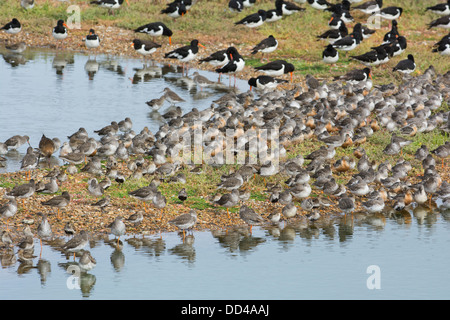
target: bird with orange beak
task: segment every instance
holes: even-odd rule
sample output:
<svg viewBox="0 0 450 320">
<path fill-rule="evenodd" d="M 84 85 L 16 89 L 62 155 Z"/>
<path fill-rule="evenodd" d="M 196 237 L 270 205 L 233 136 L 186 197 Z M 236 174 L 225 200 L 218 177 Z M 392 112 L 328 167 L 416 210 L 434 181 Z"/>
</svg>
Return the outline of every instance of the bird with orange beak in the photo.
<svg viewBox="0 0 450 320">
<path fill-rule="evenodd" d="M 183 72 L 185 68 L 184 64 L 196 58 L 197 54 L 199 50 L 199 46 L 205 48 L 197 39 L 195 39 L 191 41 L 190 45 L 180 47 L 165 54 L 165 58 L 176 59 L 183 63 Z"/>
<path fill-rule="evenodd" d="M 53 28 L 52 33 L 53 37 L 57 40 L 64 40 L 68 35 L 68 27 L 62 19 L 61 19 L 57 21 L 57 25 Z"/>
</svg>

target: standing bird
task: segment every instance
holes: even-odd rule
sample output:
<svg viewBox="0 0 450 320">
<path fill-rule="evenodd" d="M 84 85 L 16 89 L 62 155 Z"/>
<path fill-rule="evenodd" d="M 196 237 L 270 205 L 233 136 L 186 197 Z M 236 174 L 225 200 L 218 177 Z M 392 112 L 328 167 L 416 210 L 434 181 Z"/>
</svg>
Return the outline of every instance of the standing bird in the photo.
<svg viewBox="0 0 450 320">
<path fill-rule="evenodd" d="M 263 53 L 262 54 L 261 59 L 261 63 L 263 60 L 265 52 L 266 53 L 270 53 L 276 50 L 278 46 L 278 42 L 274 37 L 273 35 L 268 35 L 270 36 L 264 39 L 255 46 L 252 50 L 251 54 L 253 55 L 259 52 Z"/>
<path fill-rule="evenodd" d="M 6 147 L 10 150 L 16 150 L 22 146 L 23 144 L 28 143 L 29 146 L 31 146 L 29 142 L 29 137 L 26 135 L 23 136 L 19 135 L 14 135 L 6 140 L 4 143 Z"/>
<path fill-rule="evenodd" d="M 152 41 L 147 41 L 138 39 L 134 39 L 132 43 L 132 45 L 135 50 L 135 51 L 144 56 L 147 56 L 155 52 L 156 52 L 157 49 L 161 47 L 161 45 L 156 43 Z"/>
<path fill-rule="evenodd" d="M 6 219 L 6 231 L 9 231 L 9 219 L 13 217 L 16 214 L 17 210 L 17 203 L 15 198 L 11 198 L 7 203 L 0 207 L 0 215 L 2 215 L 2 217 Z"/>
<path fill-rule="evenodd" d="M 191 228 L 196 224 L 197 220 L 197 215 L 196 211 L 191 209 L 189 212 L 178 216 L 175 218 L 169 221 L 169 224 L 175 225 L 177 227 L 182 230 L 183 230 L 183 240 L 185 236 L 185 230 Z"/>
<path fill-rule="evenodd" d="M 21 166 L 20 169 L 23 170 L 27 170 L 27 179 L 29 179 L 31 175 L 30 170 L 31 170 L 37 167 L 39 160 L 38 156 L 35 154 L 34 150 L 31 146 L 27 148 L 27 152 L 26 154 L 23 158 L 21 162 Z"/>
<path fill-rule="evenodd" d="M 171 38 L 173 34 L 172 30 L 167 27 L 163 22 L 152 22 L 139 27 L 138 28 L 134 30 L 134 32 L 139 33 L 145 33 L 155 38 L 155 37 L 164 36 L 168 37 L 170 46 L 172 44 L 171 42 Z"/>
<path fill-rule="evenodd" d="M 244 205 L 245 206 L 241 206 L 239 213 L 239 217 L 246 223 L 251 226 L 250 227 L 250 232 L 251 234 L 252 230 L 253 225 L 258 224 L 264 221 L 264 218 L 257 214 L 253 209 L 249 207 Z"/>
<path fill-rule="evenodd" d="M 71 199 L 70 194 L 66 191 L 64 191 L 61 195 L 57 196 L 54 197 L 46 201 L 41 202 L 41 204 L 46 206 L 55 207 L 58 209 L 58 219 L 59 217 L 60 209 L 63 208 L 64 208 L 69 204 Z"/>
<path fill-rule="evenodd" d="M 181 102 L 185 102 L 186 101 L 182 98 L 176 93 L 168 87 L 167 87 L 163 90 L 165 99 L 172 105 L 174 105 L 177 103 Z"/>
<path fill-rule="evenodd" d="M 409 74 L 415 71 L 416 67 L 416 66 L 413 54 L 409 54 L 405 60 L 401 60 L 392 70 L 394 72 L 398 71 L 404 74 Z"/>
<path fill-rule="evenodd" d="M 225 65 L 230 61 L 227 53 L 227 49 L 222 49 L 224 50 L 220 50 L 213 53 L 207 57 L 199 60 L 200 64 L 204 62 L 206 62 L 215 67 L 220 67 Z"/>
<path fill-rule="evenodd" d="M 229 193 L 225 194 L 221 196 L 218 200 L 214 202 L 216 204 L 223 207 L 226 207 L 227 211 L 228 218 L 230 218 L 229 212 L 229 208 L 233 207 L 237 205 L 239 201 L 239 191 L 240 190 L 236 189 Z"/>
<path fill-rule="evenodd" d="M 4 30 L 6 33 L 11 34 L 15 34 L 19 33 L 22 29 L 22 25 L 21 24 L 18 20 L 17 18 L 13 18 L 10 22 L 6 23 L 0 30 Z"/>
<path fill-rule="evenodd" d="M 43 134 L 39 143 L 39 150 L 42 155 L 47 158 L 49 158 L 56 152 L 59 147 L 55 142 L 56 141 L 47 137 Z"/>
<path fill-rule="evenodd" d="M 230 60 L 227 64 L 220 68 L 217 68 L 215 71 L 220 74 L 226 73 L 230 73 L 234 74 L 234 83 L 236 86 L 236 78 L 235 74 L 241 71 L 242 71 L 245 66 L 245 61 L 241 55 L 240 55 L 235 47 L 230 47 L 226 50 Z"/>
<path fill-rule="evenodd" d="M 126 231 L 126 226 L 124 222 L 123 221 L 123 217 L 119 216 L 115 218 L 115 220 L 108 226 L 110 229 L 110 233 L 117 237 L 117 242 L 116 244 L 118 248 L 120 241 L 120 236 L 124 235 Z"/>
<path fill-rule="evenodd" d="M 94 29 L 90 29 L 89 32 L 89 33 L 85 38 L 84 40 L 86 48 L 91 49 L 93 49 L 99 47 L 101 41 L 98 35 L 96 34 Z"/>
<path fill-rule="evenodd" d="M 39 237 L 41 249 L 40 252 L 40 257 L 42 254 L 42 239 L 46 239 L 51 237 L 53 233 L 52 232 L 52 228 L 47 218 L 47 216 L 46 214 L 38 213 L 38 215 L 42 215 L 42 218 L 40 224 L 38 225 L 37 232 L 38 237 Z"/>
<path fill-rule="evenodd" d="M 61 19 L 57 21 L 57 25 L 52 29 L 52 36 L 57 40 L 64 40 L 66 37 L 67 39 L 68 33 L 67 28 L 68 28 L 67 24 Z"/>
<path fill-rule="evenodd" d="M 197 71 L 193 73 L 193 79 L 197 86 L 198 85 L 202 91 L 203 87 L 205 87 L 210 86 L 216 83 L 210 80 L 206 77 L 202 75 L 200 75 Z"/>
<path fill-rule="evenodd" d="M 73 257 L 75 261 L 75 254 L 83 249 L 88 244 L 89 240 L 89 234 L 86 230 L 82 230 L 81 232 L 75 235 L 63 245 L 61 246 L 61 250 L 73 253 Z"/>
<path fill-rule="evenodd" d="M 82 270 L 87 271 L 91 270 L 92 269 L 96 266 L 96 259 L 92 257 L 91 253 L 88 251 L 83 251 L 81 258 L 80 256 L 79 264 Z"/>
<path fill-rule="evenodd" d="M 205 47 L 196 39 L 195 39 L 191 41 L 190 45 L 180 47 L 165 54 L 164 58 L 175 59 L 176 59 L 183 63 L 183 73 L 185 69 L 185 63 L 187 63 L 192 60 L 196 58 L 197 55 L 199 50 L 198 46 Z M 187 69 L 186 72 L 187 74 Z"/>
<path fill-rule="evenodd" d="M 31 197 L 35 192 L 36 188 L 36 184 L 34 179 L 29 179 L 31 180 L 27 183 L 20 185 L 16 186 L 10 191 L 6 193 L 6 197 L 11 197 L 23 199 Z"/>
</svg>

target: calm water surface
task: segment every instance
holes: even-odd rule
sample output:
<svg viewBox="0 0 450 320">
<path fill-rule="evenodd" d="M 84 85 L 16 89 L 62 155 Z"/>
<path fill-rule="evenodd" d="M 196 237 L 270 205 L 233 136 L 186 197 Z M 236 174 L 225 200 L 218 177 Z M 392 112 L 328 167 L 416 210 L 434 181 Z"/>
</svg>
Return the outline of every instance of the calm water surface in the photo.
<svg viewBox="0 0 450 320">
<path fill-rule="evenodd" d="M 225 231 L 195 232 L 184 240 L 177 232 L 151 236 L 135 235 L 121 239 L 123 246 L 117 250 L 110 242 L 115 239 L 106 237 L 92 240 L 88 249 L 98 264 L 90 271 L 78 273 L 78 261 L 61 253 L 57 248 L 60 243 L 44 243 L 42 250 L 36 239 L 34 251 L 35 256 L 29 264 L 17 261 L 17 248 L 0 256 L 0 299 L 284 299 L 450 299 L 448 266 L 450 261 L 450 213 L 414 207 L 411 211 L 374 216 L 359 215 L 327 221 L 308 222 L 299 221 L 274 227 L 255 227 L 250 235 L 246 229 L 232 229 Z M 95 62 L 80 54 L 56 55 L 52 52 L 30 52 L 22 60 L 15 58 L 14 63 L 5 52 L 0 63 L 0 107 L 1 113 L 0 140 L 5 140 L 15 134 L 29 134 L 32 146 L 37 146 L 41 135 L 63 139 L 83 126 L 89 132 L 129 116 L 133 121 L 136 133 L 146 125 L 155 133 L 161 124 L 158 115 L 168 109 L 167 104 L 157 113 L 152 113 L 144 102 L 160 95 L 166 85 L 188 101 L 181 105 L 186 113 L 194 106 L 200 109 L 208 107 L 212 101 L 228 91 L 227 87 L 198 91 L 193 84 L 184 80 L 176 68 L 167 66 L 152 67 L 146 75 L 142 75 L 142 61 L 98 56 Z M 8 165 L 1 172 L 16 170 L 26 148 L 22 147 L 17 154 L 8 154 Z M 244 81 L 238 81 L 238 88 L 244 91 L 249 88 Z M 213 80 L 218 79 L 216 74 L 201 72 Z"/>
</svg>

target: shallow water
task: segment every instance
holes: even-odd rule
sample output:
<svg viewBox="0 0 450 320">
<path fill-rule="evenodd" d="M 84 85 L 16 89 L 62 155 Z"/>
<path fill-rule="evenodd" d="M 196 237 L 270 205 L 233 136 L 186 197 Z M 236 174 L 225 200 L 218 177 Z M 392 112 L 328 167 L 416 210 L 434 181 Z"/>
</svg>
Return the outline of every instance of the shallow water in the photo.
<svg viewBox="0 0 450 320">
<path fill-rule="evenodd" d="M 281 300 L 304 299 L 450 299 L 448 264 L 450 260 L 450 212 L 429 211 L 419 207 L 407 212 L 373 216 L 359 215 L 327 221 L 307 222 L 299 221 L 274 227 L 254 227 L 251 235 L 246 229 L 222 231 L 196 231 L 184 240 L 176 233 L 147 236 L 138 235 L 121 238 L 123 246 L 117 250 L 110 241 L 111 237 L 92 241 L 87 249 L 98 262 L 91 271 L 72 274 L 68 270 L 79 270 L 72 257 L 64 255 L 57 249 L 61 242 L 44 244 L 41 253 L 39 242 L 35 240 L 34 257 L 30 265 L 17 261 L 17 247 L 11 252 L 3 250 L 0 260 L 0 299 L 268 299 Z M 164 87 L 170 87 L 188 101 L 180 105 L 185 113 L 195 106 L 201 110 L 229 89 L 225 86 L 216 90 L 206 89 L 202 92 L 183 80 L 179 69 L 168 66 L 158 66 L 161 73 L 149 73 L 144 77 L 139 70 L 143 65 L 139 59 L 97 57 L 98 72 L 86 72 L 86 65 L 96 69 L 97 64 L 83 54 L 67 53 L 62 57 L 49 51 L 28 51 L 23 57 L 27 60 L 12 62 L 4 55 L 0 63 L 0 107 L 1 113 L 0 140 L 3 141 L 15 134 L 28 134 L 32 146 L 36 147 L 42 135 L 63 139 L 83 126 L 89 132 L 129 116 L 133 121 L 136 133 L 146 126 L 156 133 L 161 123 L 157 116 L 167 110 L 168 104 L 158 113 L 152 113 L 145 102 L 160 95 Z M 23 146 L 17 153 L 9 152 L 7 166 L 1 172 L 16 170 L 27 147 Z M 243 91 L 249 89 L 245 81 L 238 81 L 237 86 Z M 200 72 L 213 80 L 217 79 L 216 73 Z"/>
<path fill-rule="evenodd" d="M 183 242 L 182 235 L 175 233 L 164 233 L 145 237 L 138 235 L 120 239 L 123 245 L 119 250 L 115 248 L 115 240 L 112 236 L 92 241 L 87 249 L 97 261 L 97 265 L 90 271 L 70 274 L 71 270 L 78 271 L 78 258 L 73 263 L 73 257 L 64 255 L 56 248 L 47 243 L 40 252 L 39 241 L 35 243 L 33 264 L 11 263 L 3 254 L 0 272 L 0 297 L 12 299 L 158 299 L 258 299 L 284 300 L 307 299 L 446 299 L 450 298 L 448 269 L 450 236 L 450 211 L 445 214 L 417 210 L 409 213 L 405 212 L 389 218 L 355 216 L 353 220 L 349 217 L 328 222 L 305 223 L 300 221 L 273 227 L 254 227 L 251 234 L 245 229 L 209 232 L 192 232 Z M 372 281 L 374 274 L 371 268 L 375 268 L 378 278 Z"/>
<path fill-rule="evenodd" d="M 34 50 L 25 51 L 22 55 L 12 55 L 7 50 L 0 51 L 4 58 L 0 60 L 0 103 L 2 124 L 0 128 L 0 141 L 4 142 L 8 138 L 17 134 L 30 136 L 30 146 L 37 147 L 43 134 L 50 138 L 58 137 L 62 142 L 67 141 L 67 136 L 77 131 L 80 127 L 84 127 L 90 135 L 96 135 L 92 132 L 108 125 L 113 121 L 119 122 L 129 116 L 133 122 L 133 129 L 137 134 L 146 126 L 155 134 L 164 120 L 161 116 L 172 106 L 167 101 L 162 108 L 154 112 L 145 102 L 161 96 L 164 88 L 169 87 L 186 101 L 178 104 L 185 114 L 194 107 L 200 110 L 208 108 L 213 100 L 234 89 L 234 82 L 230 83 L 227 77 L 222 77 L 222 82 L 212 88 L 198 89 L 192 79 L 192 73 L 196 71 L 214 81 L 218 81 L 218 74 L 194 69 L 189 70 L 188 77 L 182 75 L 182 70 L 179 66 L 145 63 L 140 59 L 132 59 L 99 55 L 95 57 L 76 53 L 56 53 L 52 51 Z M 0 168 L 0 173 L 7 171 L 17 171 L 20 167 L 20 161 L 26 151 L 26 144 L 17 151 L 11 151 L 5 156 L 8 160 L 5 168 Z M 246 91 L 249 87 L 245 81 L 237 79 L 236 90 Z M 54 156 L 53 161 L 59 161 Z"/>
</svg>

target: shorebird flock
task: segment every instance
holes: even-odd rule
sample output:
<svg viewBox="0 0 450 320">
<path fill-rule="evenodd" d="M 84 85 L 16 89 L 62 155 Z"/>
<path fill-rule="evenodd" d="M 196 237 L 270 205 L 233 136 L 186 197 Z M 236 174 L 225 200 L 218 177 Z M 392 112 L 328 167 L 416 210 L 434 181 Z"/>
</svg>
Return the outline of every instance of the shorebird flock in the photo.
<svg viewBox="0 0 450 320">
<path fill-rule="evenodd" d="M 261 89 L 256 93 L 252 91 L 227 93 L 204 110 L 193 108 L 185 114 L 176 105 L 184 100 L 167 87 L 162 97 L 150 100 L 146 103 L 157 111 L 168 100 L 173 107 L 162 115 L 166 122 L 154 134 L 144 127 L 138 134 L 133 131 L 132 115 L 89 133 L 83 128 L 63 139 L 42 137 L 40 142 L 33 147 L 27 135 L 15 135 L 0 143 L 2 157 L 28 143 L 28 150 L 23 159 L 21 169 L 27 172 L 28 181 L 5 192 L 0 211 L 6 221 L 3 235 L 9 233 L 9 223 L 20 207 L 20 200 L 35 196 L 39 193 L 52 194 L 52 198 L 41 204 L 60 211 L 71 203 L 70 190 L 60 190 L 58 186 L 68 175 L 83 172 L 89 174 L 88 192 L 99 199 L 92 205 L 104 210 L 109 204 L 108 189 L 111 183 L 122 184 L 130 177 L 151 177 L 149 185 L 129 192 L 127 197 L 141 200 L 146 215 L 135 212 L 128 217 L 119 216 L 110 225 L 111 233 L 118 239 L 126 233 L 126 223 L 138 224 L 149 215 L 148 202 L 162 215 L 169 204 L 160 187 L 167 183 L 178 182 L 187 185 L 178 193 L 178 199 L 184 203 L 188 197 L 189 178 L 180 170 L 188 168 L 190 174 L 201 174 L 205 166 L 218 167 L 228 164 L 236 165 L 236 155 L 240 154 L 243 161 L 235 170 L 222 177 L 216 188 L 220 195 L 210 198 L 211 205 L 223 208 L 230 218 L 230 208 L 239 207 L 239 219 L 251 227 L 256 224 L 275 223 L 303 216 L 315 222 L 333 208 L 345 217 L 359 209 L 369 214 L 381 213 L 389 207 L 397 211 L 416 205 L 432 207 L 437 204 L 444 209 L 450 208 L 450 184 L 440 175 L 446 172 L 446 164 L 450 151 L 450 140 L 432 149 L 424 143 L 411 155 L 418 164 L 413 172 L 413 164 L 403 158 L 403 148 L 414 144 L 417 134 L 438 131 L 447 138 L 450 130 L 448 103 L 450 92 L 450 73 L 438 74 L 431 65 L 421 75 L 413 75 L 416 65 L 412 54 L 392 69 L 406 74 L 401 83 L 373 84 L 370 66 L 383 63 L 396 53 L 400 54 L 407 48 L 404 39 L 398 33 L 396 18 L 402 14 L 401 8 L 382 7 L 382 0 L 360 4 L 352 9 L 392 20 L 392 28 L 387 38 L 394 37 L 365 55 L 350 57 L 365 64 L 364 68 L 351 71 L 328 81 L 319 81 L 310 75 L 305 77 L 305 85 L 293 83 L 289 89 L 277 89 L 267 77 L 293 73 L 293 65 L 279 59 L 256 69 L 267 73 L 265 78 L 251 79 L 251 86 Z M 319 37 L 334 41 L 326 49 L 325 62 L 336 63 L 332 51 L 352 51 L 370 32 L 357 23 L 349 35 L 331 33 Z M 258 11 L 235 24 L 255 28 L 270 19 L 298 13 L 306 9 L 286 1 L 277 0 L 275 10 L 270 13 Z M 235 73 L 245 66 L 245 60 L 233 46 L 201 60 L 216 65 L 218 73 Z M 249 184 L 256 179 L 264 180 L 268 201 L 282 205 L 277 212 L 257 212 L 251 206 Z M 337 30 L 345 32 L 341 24 L 351 20 L 348 0 L 332 5 L 325 1 L 307 0 L 316 10 L 328 10 L 334 14 L 329 24 L 341 20 Z M 32 171 L 43 161 L 55 155 L 66 163 L 45 176 L 46 181 L 34 181 Z M 177 59 L 182 63 L 191 62 L 198 52 L 199 40 L 192 40 L 190 45 L 166 53 L 166 58 Z M 194 227 L 201 213 L 193 209 L 169 222 L 184 232 Z M 62 247 L 66 252 L 78 252 L 87 245 L 86 233 L 81 231 Z M 174 1 L 163 13 L 178 18 L 187 13 L 189 1 Z M 381 147 L 381 154 L 373 154 L 369 140 L 378 131 L 391 138 Z M 153 36 L 172 35 L 162 24 L 148 25 L 135 29 Z M 36 232 L 39 238 L 52 236 L 51 227 L 45 211 Z M 253 53 L 270 53 L 277 45 L 272 36 L 254 47 Z M 313 141 L 317 146 L 312 152 L 289 154 L 289 150 L 306 141 Z M 139 53 L 148 54 L 159 47 L 134 40 L 132 45 Z M 230 9 L 240 11 L 256 2 L 255 1 L 230 1 Z M 96 47 L 95 33 L 92 29 L 85 45 Z M 207 87 L 209 82 L 196 73 L 196 83 L 203 88 Z M 435 48 L 443 55 L 449 40 L 444 39 Z M 18 32 L 17 24 L 13 22 L 2 30 Z M 438 27 L 450 24 L 440 19 L 429 26 Z M 65 22 L 59 22 L 53 33 L 60 34 Z M 448 7 L 440 6 L 430 10 L 448 13 Z M 336 156 L 343 149 L 352 151 L 341 157 Z M 276 132 L 275 140 L 262 133 Z M 105 5 L 111 1 L 101 0 L 95 4 Z M 200 156 L 195 158 L 195 148 L 200 148 Z M 181 151 L 189 157 L 178 158 Z M 123 1 L 118 1 L 111 9 L 121 5 Z M 125 165 L 130 175 L 123 174 Z M 349 180 L 341 182 L 344 175 Z"/>
</svg>

